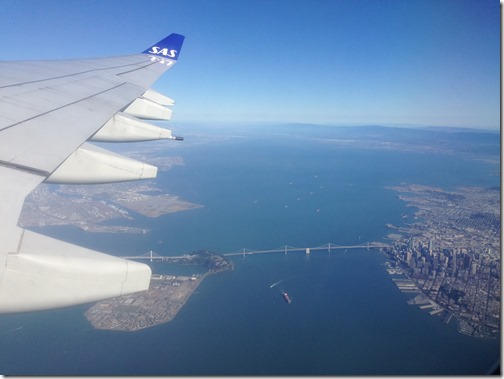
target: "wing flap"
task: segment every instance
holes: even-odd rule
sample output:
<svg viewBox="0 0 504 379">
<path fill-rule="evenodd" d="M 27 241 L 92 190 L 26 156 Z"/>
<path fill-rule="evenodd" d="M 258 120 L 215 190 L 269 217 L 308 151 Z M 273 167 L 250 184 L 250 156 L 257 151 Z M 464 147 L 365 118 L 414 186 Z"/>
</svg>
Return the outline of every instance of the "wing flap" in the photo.
<svg viewBox="0 0 504 379">
<path fill-rule="evenodd" d="M 161 105 L 166 106 L 173 106 L 175 103 L 173 99 L 152 90 L 147 90 L 142 96 L 142 97 L 155 102 Z"/>
<path fill-rule="evenodd" d="M 95 184 L 110 183 L 155 178 L 157 174 L 157 167 L 131 159 L 98 147 L 88 143 L 86 143 L 71 154 L 46 180 L 47 183 L 70 184 Z"/>
<path fill-rule="evenodd" d="M 148 123 L 144 121 L 137 119 L 122 112 L 119 112 L 100 129 L 91 139 L 92 141 L 105 142 L 135 142 L 164 139 L 176 139 L 177 137 L 173 136 L 170 130 L 154 125 Z"/>
<path fill-rule="evenodd" d="M 172 114 L 172 110 L 151 100 L 141 97 L 132 102 L 124 111 L 126 113 L 138 118 L 151 120 L 168 121 L 171 119 Z"/>
</svg>

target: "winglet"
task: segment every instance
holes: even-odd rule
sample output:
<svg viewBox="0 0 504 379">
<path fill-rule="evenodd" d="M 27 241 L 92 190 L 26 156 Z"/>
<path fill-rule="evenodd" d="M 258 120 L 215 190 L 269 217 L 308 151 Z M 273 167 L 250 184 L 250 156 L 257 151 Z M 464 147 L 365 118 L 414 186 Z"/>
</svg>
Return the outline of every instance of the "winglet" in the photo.
<svg viewBox="0 0 504 379">
<path fill-rule="evenodd" d="M 181 35 L 173 33 L 159 42 L 142 52 L 143 54 L 147 54 L 165 57 L 173 60 L 177 60 L 185 37 Z"/>
</svg>

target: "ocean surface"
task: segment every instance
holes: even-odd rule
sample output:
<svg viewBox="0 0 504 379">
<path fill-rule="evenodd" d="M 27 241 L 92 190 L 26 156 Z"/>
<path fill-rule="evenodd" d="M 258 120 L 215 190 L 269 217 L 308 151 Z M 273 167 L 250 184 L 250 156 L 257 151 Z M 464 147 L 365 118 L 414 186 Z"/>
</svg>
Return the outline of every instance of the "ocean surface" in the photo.
<svg viewBox="0 0 504 379">
<path fill-rule="evenodd" d="M 375 250 L 313 251 L 310 257 L 301 252 L 282 253 L 232 258 L 235 270 L 207 277 L 172 322 L 132 333 L 94 330 L 83 315 L 90 304 L 52 311 L 0 316 L 0 373 L 12 375 L 371 375 L 484 374 L 493 370 L 500 357 L 500 339 L 480 339 L 458 334 L 454 318 L 448 325 L 415 306 L 405 303 L 412 295 L 399 292 L 385 269 L 386 258 Z M 341 129 L 334 135 L 327 129 L 294 128 L 201 130 L 188 127 L 185 142 L 156 155 L 182 156 L 186 164 L 158 174 L 156 186 L 204 207 L 150 219 L 134 213 L 135 221 L 121 221 L 122 224 L 152 229 L 146 235 L 92 234 L 70 227 L 43 228 L 38 231 L 91 248 L 118 255 L 142 254 L 150 250 L 167 255 L 176 255 L 204 248 L 219 253 L 230 253 L 244 248 L 258 250 L 282 246 L 313 247 L 329 243 L 351 245 L 384 240 L 389 231 L 384 224 L 402 225 L 415 212 L 386 187 L 406 183 L 427 185 L 453 190 L 461 186 L 500 186 L 499 135 L 486 133 L 408 132 L 395 133 L 393 129 L 362 129 L 362 144 L 358 132 Z M 157 263 L 153 267 L 154 272 L 189 274 L 198 270 Z M 287 291 L 293 300 L 289 305 L 280 296 L 280 289 Z"/>
</svg>

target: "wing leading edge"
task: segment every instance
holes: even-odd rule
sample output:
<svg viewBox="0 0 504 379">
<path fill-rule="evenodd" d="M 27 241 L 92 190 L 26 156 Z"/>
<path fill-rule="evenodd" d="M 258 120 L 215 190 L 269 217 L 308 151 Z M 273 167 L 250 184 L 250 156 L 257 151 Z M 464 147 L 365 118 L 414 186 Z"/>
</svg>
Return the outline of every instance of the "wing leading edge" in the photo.
<svg viewBox="0 0 504 379">
<path fill-rule="evenodd" d="M 26 196 L 41 182 L 80 184 L 106 183 L 156 177 L 156 167 L 124 157 L 93 145 L 91 141 L 112 142 L 131 142 L 164 139 L 181 140 L 166 129 L 150 124 L 148 120 L 170 120 L 173 100 L 148 89 L 157 78 L 177 62 L 184 39 L 182 35 L 172 34 L 139 54 L 117 57 L 67 61 L 0 62 L 0 197 L 0 313 L 8 313 L 43 310 L 91 302 L 145 290 L 149 287 L 151 271 L 148 265 L 129 261 L 71 244 L 18 227 L 17 223 Z"/>
</svg>

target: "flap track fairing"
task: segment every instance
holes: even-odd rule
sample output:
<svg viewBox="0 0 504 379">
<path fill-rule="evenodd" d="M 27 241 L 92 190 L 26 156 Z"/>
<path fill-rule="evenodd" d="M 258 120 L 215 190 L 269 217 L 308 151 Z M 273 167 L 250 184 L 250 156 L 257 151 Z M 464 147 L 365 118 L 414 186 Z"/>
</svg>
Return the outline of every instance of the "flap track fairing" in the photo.
<svg viewBox="0 0 504 379">
<path fill-rule="evenodd" d="M 91 144 L 86 143 L 71 154 L 46 180 L 47 183 L 68 184 L 98 184 L 156 178 L 157 173 L 157 167 L 131 159 L 98 147 Z"/>
</svg>

